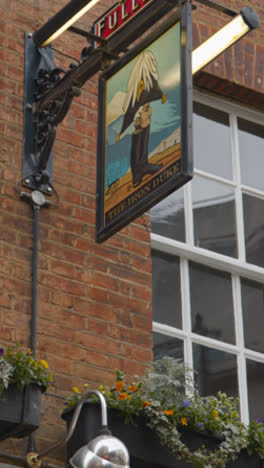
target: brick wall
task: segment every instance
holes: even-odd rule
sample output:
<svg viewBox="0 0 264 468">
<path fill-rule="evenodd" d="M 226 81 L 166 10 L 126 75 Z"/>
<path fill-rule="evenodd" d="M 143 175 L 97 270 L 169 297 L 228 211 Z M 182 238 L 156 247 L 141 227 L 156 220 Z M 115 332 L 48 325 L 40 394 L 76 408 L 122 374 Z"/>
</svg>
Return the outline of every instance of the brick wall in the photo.
<svg viewBox="0 0 264 468">
<path fill-rule="evenodd" d="M 236 44 L 225 52 L 204 69 L 195 75 L 194 80 L 194 84 L 198 89 L 207 90 L 213 93 L 224 96 L 252 107 L 262 110 L 264 102 L 264 35 L 264 2 L 261 0 L 237 0 L 233 1 L 229 0 L 218 2 L 237 12 L 247 6 L 252 7 L 258 15 L 260 20 L 260 27 L 256 30 L 251 32 Z M 201 5 L 194 0 L 193 4 L 198 7 L 193 13 L 193 42 L 195 48 L 203 42 L 217 30 L 224 26 L 231 18 L 218 12 Z"/>
<path fill-rule="evenodd" d="M 41 209 L 40 220 L 39 267 L 39 296 L 37 330 L 37 347 L 39 356 L 47 360 L 54 375 L 54 383 L 49 392 L 59 396 L 67 395 L 73 385 L 82 388 L 84 381 L 92 387 L 103 381 L 112 383 L 115 368 L 124 369 L 131 375 L 144 372 L 144 363 L 152 360 L 151 308 L 150 218 L 147 213 L 102 245 L 95 244 L 96 137 L 97 131 L 97 75 L 85 85 L 80 97 L 75 100 L 68 115 L 59 127 L 54 152 L 54 184 L 61 198 L 60 208 Z M 0 0 L 0 206 L 0 344 L 4 346 L 18 342 L 27 348 L 30 342 L 31 304 L 32 220 L 32 207 L 17 198 L 13 188 L 22 175 L 23 103 L 24 85 L 24 32 L 35 30 L 66 3 L 65 1 L 45 0 Z M 215 92 L 234 85 L 236 90 L 242 88 L 263 98 L 264 91 L 263 74 L 263 43 L 264 27 L 250 35 L 195 77 L 195 86 Z M 42 450 L 64 434 L 64 427 L 60 419 L 61 400 L 46 395 L 43 404 L 42 424 L 36 435 L 37 449 Z M 199 6 L 194 15 L 194 41 L 196 45 L 213 33 L 212 23 L 218 28 L 228 19 Z M 85 41 L 67 32 L 56 41 L 56 48 L 78 58 Z M 87 30 L 92 22 L 115 2 L 102 0 L 79 24 Z M 262 19 L 264 15 L 263 0 L 226 1 L 225 4 L 237 9 L 248 4 L 254 6 Z M 11 440 L 0 444 L 0 451 L 8 450 L 12 453 L 25 454 L 25 441 Z M 63 447 L 50 457 L 57 462 L 63 460 L 64 452 Z M 55 64 L 67 65 L 68 61 L 55 52 Z"/>
</svg>

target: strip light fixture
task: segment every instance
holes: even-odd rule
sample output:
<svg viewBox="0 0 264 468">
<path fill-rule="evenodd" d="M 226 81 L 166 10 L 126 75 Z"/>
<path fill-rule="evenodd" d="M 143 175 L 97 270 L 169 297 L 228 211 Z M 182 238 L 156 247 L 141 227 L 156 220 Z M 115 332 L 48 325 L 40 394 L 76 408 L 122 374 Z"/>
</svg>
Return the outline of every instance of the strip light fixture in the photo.
<svg viewBox="0 0 264 468">
<path fill-rule="evenodd" d="M 250 7 L 246 7 L 241 10 L 239 15 L 237 16 L 198 47 L 192 52 L 192 74 L 196 73 L 208 64 L 228 48 L 231 46 L 244 36 L 250 31 L 257 28 L 259 25 L 259 19 L 254 10 Z"/>
<path fill-rule="evenodd" d="M 34 32 L 32 37 L 37 47 L 45 47 L 47 46 L 56 39 L 64 32 L 74 23 L 78 20 L 93 7 L 100 1 L 98 0 L 72 0 L 49 20 L 39 29 Z"/>
</svg>

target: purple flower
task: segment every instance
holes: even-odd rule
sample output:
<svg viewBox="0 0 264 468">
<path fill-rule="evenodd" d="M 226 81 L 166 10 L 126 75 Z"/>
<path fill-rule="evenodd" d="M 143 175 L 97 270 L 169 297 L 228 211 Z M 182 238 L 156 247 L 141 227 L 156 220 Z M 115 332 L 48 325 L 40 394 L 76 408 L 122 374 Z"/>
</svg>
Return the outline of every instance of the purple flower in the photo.
<svg viewBox="0 0 264 468">
<path fill-rule="evenodd" d="M 256 420 L 258 423 L 262 423 L 263 422 L 262 419 L 258 419 Z"/>
<path fill-rule="evenodd" d="M 199 428 L 202 428 L 204 425 L 203 421 L 202 423 L 201 421 L 198 425 Z"/>
<path fill-rule="evenodd" d="M 186 400 L 185 399 L 182 403 L 182 406 L 186 408 L 190 406 L 191 405 L 190 401 Z"/>
<path fill-rule="evenodd" d="M 1 357 L 4 353 L 4 348 L 0 348 L 0 355 Z"/>
<path fill-rule="evenodd" d="M 207 401 L 207 398 L 204 398 L 203 402 L 204 400 L 204 403 L 207 403 L 208 399 Z"/>
</svg>

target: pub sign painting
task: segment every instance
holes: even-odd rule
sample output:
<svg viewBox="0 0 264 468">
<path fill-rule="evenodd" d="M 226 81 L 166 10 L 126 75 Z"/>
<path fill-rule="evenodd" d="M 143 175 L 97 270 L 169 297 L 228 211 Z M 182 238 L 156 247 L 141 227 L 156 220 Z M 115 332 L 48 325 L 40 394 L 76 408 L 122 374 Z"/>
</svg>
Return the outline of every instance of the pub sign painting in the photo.
<svg viewBox="0 0 264 468">
<path fill-rule="evenodd" d="M 182 84 L 182 76 L 185 72 L 187 51 L 182 47 L 182 30 L 181 21 L 178 21 L 151 43 L 131 56 L 128 61 L 124 58 L 101 77 L 99 83 L 99 114 L 101 119 L 98 138 L 97 179 L 97 224 L 96 241 L 102 242 L 191 178 L 192 172 L 191 142 L 182 141 L 191 138 L 190 112 L 183 108 L 188 100 L 188 79 Z"/>
</svg>

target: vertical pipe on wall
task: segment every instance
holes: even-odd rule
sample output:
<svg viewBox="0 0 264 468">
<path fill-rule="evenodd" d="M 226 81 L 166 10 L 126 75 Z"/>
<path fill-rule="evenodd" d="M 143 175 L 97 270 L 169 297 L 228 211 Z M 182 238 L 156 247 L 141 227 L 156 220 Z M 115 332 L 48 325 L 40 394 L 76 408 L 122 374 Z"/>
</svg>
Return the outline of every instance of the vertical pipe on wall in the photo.
<svg viewBox="0 0 264 468">
<path fill-rule="evenodd" d="M 40 208 L 39 204 L 33 203 L 33 242 L 32 265 L 32 305 L 31 326 L 30 343 L 30 347 L 34 355 L 36 354 L 36 343 L 37 321 L 37 313 L 38 291 L 38 258 L 39 230 Z M 28 441 L 28 452 L 31 452 L 35 450 L 35 440 L 33 434 L 30 434 Z"/>
<path fill-rule="evenodd" d="M 39 231 L 40 206 L 35 203 L 33 205 L 33 247 L 32 270 L 32 309 L 31 328 L 30 347 L 34 355 L 36 352 L 36 339 L 37 317 L 37 312 L 38 290 L 38 253 Z"/>
</svg>

